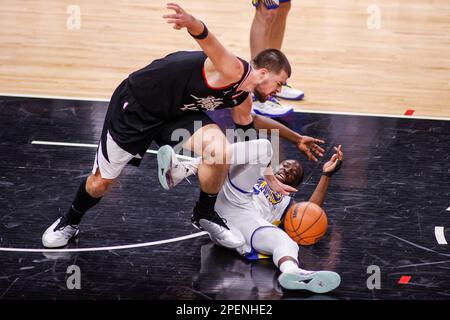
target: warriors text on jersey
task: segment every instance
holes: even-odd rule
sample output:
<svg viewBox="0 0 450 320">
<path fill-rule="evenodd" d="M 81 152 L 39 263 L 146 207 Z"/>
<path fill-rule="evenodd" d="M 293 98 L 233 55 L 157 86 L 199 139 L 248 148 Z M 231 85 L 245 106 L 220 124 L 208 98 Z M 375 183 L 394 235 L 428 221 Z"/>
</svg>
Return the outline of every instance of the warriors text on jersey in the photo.
<svg viewBox="0 0 450 320">
<path fill-rule="evenodd" d="M 291 201 L 291 197 L 283 195 L 272 190 L 267 183 L 263 178 L 259 178 L 253 189 L 254 193 L 253 196 L 253 200 L 256 206 L 259 210 L 258 211 L 263 217 L 264 219 L 273 224 L 278 226 L 281 222 L 284 217 L 285 212 L 289 205 Z"/>
</svg>

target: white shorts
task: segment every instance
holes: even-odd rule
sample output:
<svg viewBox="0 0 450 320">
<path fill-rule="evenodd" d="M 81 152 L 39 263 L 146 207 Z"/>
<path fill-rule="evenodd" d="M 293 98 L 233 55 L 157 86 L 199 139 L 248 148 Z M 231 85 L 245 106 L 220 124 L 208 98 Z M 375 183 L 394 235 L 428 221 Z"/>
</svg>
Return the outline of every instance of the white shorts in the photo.
<svg viewBox="0 0 450 320">
<path fill-rule="evenodd" d="M 231 231 L 245 242 L 243 246 L 236 249 L 241 255 L 246 255 L 252 253 L 252 240 L 254 232 L 259 229 L 265 227 L 276 227 L 265 219 L 256 205 L 253 199 L 253 187 L 259 177 L 261 177 L 262 169 L 266 168 L 272 157 L 272 149 L 269 141 L 262 139 L 248 142 L 254 146 L 251 158 L 258 162 L 239 165 L 231 165 L 228 175 L 218 195 L 215 207 L 216 212 L 225 220 Z M 237 144 L 232 145 L 237 147 Z"/>
<path fill-rule="evenodd" d="M 260 228 L 269 227 L 278 228 L 266 220 L 259 213 L 258 208 L 254 205 L 253 201 L 242 205 L 237 205 L 227 199 L 221 191 L 216 201 L 215 209 L 220 216 L 225 219 L 227 224 L 234 234 L 246 242 L 242 247 L 236 248 L 239 254 L 244 256 L 253 252 L 252 238 L 254 233 Z"/>
<path fill-rule="evenodd" d="M 103 151 L 101 139 L 99 142 L 95 160 L 92 171 L 94 175 L 99 168 L 101 177 L 107 179 L 114 179 L 118 177 L 127 163 L 134 158 L 142 158 L 139 154 L 133 155 L 124 150 L 118 146 L 111 136 L 109 132 L 107 132 L 106 143 L 102 144 L 107 147 Z"/>
</svg>

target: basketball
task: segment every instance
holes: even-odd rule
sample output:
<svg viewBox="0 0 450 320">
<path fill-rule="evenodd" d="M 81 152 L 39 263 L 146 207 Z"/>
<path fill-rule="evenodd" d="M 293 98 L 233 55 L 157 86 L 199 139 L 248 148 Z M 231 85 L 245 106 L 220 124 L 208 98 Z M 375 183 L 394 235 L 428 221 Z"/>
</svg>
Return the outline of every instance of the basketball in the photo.
<svg viewBox="0 0 450 320">
<path fill-rule="evenodd" d="M 302 202 L 291 205 L 284 219 L 284 228 L 287 234 L 296 242 L 301 245 L 311 245 L 319 241 L 321 237 L 325 235 L 328 226 L 328 222 L 326 214 L 322 208 L 314 203 L 310 202 Z"/>
</svg>

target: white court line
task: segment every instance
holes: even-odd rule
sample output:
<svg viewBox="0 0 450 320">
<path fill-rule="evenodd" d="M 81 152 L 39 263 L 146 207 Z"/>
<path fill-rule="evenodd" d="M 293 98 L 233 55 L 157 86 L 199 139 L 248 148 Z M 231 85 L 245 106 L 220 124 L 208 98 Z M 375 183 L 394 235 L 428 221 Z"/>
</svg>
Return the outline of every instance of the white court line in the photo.
<svg viewBox="0 0 450 320">
<path fill-rule="evenodd" d="M 36 252 L 40 253 L 51 252 L 94 252 L 101 251 L 118 250 L 145 247 L 163 244 L 185 240 L 205 235 L 208 234 L 205 232 L 199 232 L 197 233 L 180 237 L 163 240 L 151 242 L 135 244 L 118 246 L 101 247 L 87 248 L 65 249 L 39 249 L 17 248 L 6 248 L 0 247 L 0 252 Z"/>
<path fill-rule="evenodd" d="M 450 207 L 446 209 L 446 211 L 450 211 Z"/>
<path fill-rule="evenodd" d="M 32 94 L 26 94 L 6 93 L 1 93 L 0 91 L 0 96 L 30 98 L 49 99 L 66 100 L 83 101 L 104 102 L 108 102 L 111 100 L 107 99 L 94 98 L 86 97 L 87 98 L 81 97 L 59 96 L 46 95 Z"/>
<path fill-rule="evenodd" d="M 63 142 L 45 141 L 40 141 L 36 140 L 31 142 L 31 144 L 40 145 L 62 146 L 76 147 L 80 147 L 97 148 L 97 145 L 95 144 L 74 143 Z M 188 156 L 178 155 L 177 153 L 176 157 L 180 159 L 187 160 L 191 160 L 195 158 L 193 158 Z M 146 153 L 157 154 L 157 150 L 150 150 L 150 149 L 146 151 Z"/>
<path fill-rule="evenodd" d="M 158 241 L 139 244 L 126 245 L 120 246 L 102 247 L 92 248 L 70 249 L 37 249 L 15 248 L 1 248 L 0 246 L 0 251 L 17 252 L 80 252 L 99 251 L 116 250 L 143 247 L 156 245 L 179 241 L 201 236 L 207 234 L 206 232 L 200 232 L 191 235 L 175 238 Z M 64 142 L 44 141 L 40 141 L 36 140 L 31 142 L 31 144 L 40 145 L 64 146 L 77 147 L 82 147 L 97 148 L 97 144 L 70 143 Z M 177 155 L 177 157 L 182 159 L 189 160 L 193 159 L 193 158 L 181 155 Z M 157 154 L 157 151 L 153 150 L 147 150 L 147 153 Z"/>
<path fill-rule="evenodd" d="M 437 120 L 450 121 L 450 117 L 446 117 L 424 116 L 416 116 L 394 115 L 387 114 L 367 113 L 350 112 L 328 111 L 312 110 L 306 109 L 302 109 L 298 110 L 293 110 L 297 113 L 304 113 L 321 114 L 340 115 L 359 116 L 378 117 L 395 118 L 412 119 L 433 120 Z"/>
<path fill-rule="evenodd" d="M 401 118 L 408 119 L 438 120 L 450 121 L 450 117 L 419 116 L 392 115 L 388 114 L 366 113 L 349 112 L 329 111 L 324 111 L 305 109 L 295 110 L 294 108 L 294 112 L 299 113 L 327 114 L 334 115 L 364 116 L 373 117 Z M 17 93 L 1 93 L 0 91 L 0 96 L 31 98 L 50 99 L 67 100 L 82 101 L 105 102 L 107 103 L 111 100 L 106 99 L 83 97 L 55 96 L 47 95 L 15 94 Z"/>
<path fill-rule="evenodd" d="M 448 244 L 445 238 L 444 231 L 444 227 L 440 226 L 436 226 L 435 229 L 435 236 L 438 243 L 439 244 Z"/>
</svg>

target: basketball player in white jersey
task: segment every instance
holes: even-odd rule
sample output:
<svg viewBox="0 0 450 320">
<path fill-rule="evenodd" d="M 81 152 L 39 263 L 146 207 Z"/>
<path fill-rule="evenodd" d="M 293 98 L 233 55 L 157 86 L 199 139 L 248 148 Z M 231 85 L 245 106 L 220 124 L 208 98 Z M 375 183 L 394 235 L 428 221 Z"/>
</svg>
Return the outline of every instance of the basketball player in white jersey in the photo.
<svg viewBox="0 0 450 320">
<path fill-rule="evenodd" d="M 281 273 L 278 279 L 281 286 L 286 289 L 303 289 L 318 293 L 329 292 L 340 285 L 340 277 L 337 273 L 329 271 L 309 271 L 299 268 L 298 257 L 298 245 L 282 229 L 278 228 L 290 206 L 295 204 L 291 197 L 275 192 L 269 187 L 268 180 L 277 179 L 280 183 L 296 188 L 303 179 L 303 168 L 297 160 L 284 160 L 274 175 L 270 165 L 272 157 L 272 148 L 269 140 L 262 139 L 232 144 L 232 158 L 229 172 L 225 182 L 219 194 L 215 207 L 216 212 L 225 220 L 236 237 L 240 239 L 241 243 L 233 249 L 243 256 L 251 260 L 257 260 L 260 254 L 272 256 L 274 264 L 280 269 Z M 169 185 L 166 179 L 171 180 L 170 185 L 174 186 L 187 176 L 196 173 L 196 168 L 202 159 L 198 158 L 187 162 L 179 162 L 170 146 L 163 146 L 158 153 L 158 172 L 165 170 L 168 174 L 159 176 L 161 184 L 165 186 Z M 330 160 L 324 164 L 322 177 L 309 201 L 322 206 L 331 176 L 339 170 L 343 161 L 343 153 L 339 145 Z"/>
</svg>

